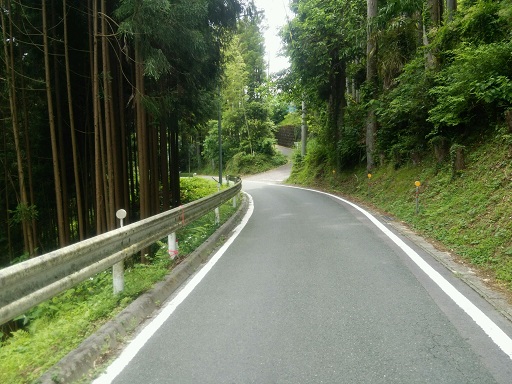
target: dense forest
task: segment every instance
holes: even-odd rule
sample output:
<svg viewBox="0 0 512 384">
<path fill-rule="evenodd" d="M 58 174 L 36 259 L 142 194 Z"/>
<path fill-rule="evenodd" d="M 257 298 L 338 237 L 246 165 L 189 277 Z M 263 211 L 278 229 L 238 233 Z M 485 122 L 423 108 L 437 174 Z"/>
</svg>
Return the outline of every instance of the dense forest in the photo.
<svg viewBox="0 0 512 384">
<path fill-rule="evenodd" d="M 87 0 L 44 0 L 38 1 L 0 0 L 2 43 L 0 73 L 0 109 L 2 132 L 0 147 L 0 266 L 52 250 L 116 227 L 115 210 L 126 208 L 131 222 L 180 205 L 179 173 L 226 164 L 240 170 L 246 164 L 274 155 L 274 131 L 291 106 L 304 105 L 307 112 L 308 142 L 307 155 L 296 159 L 295 172 L 316 176 L 364 164 L 368 172 L 389 163 L 397 167 L 432 157 L 437 163 L 452 162 L 454 170 L 464 167 L 465 145 L 471 138 L 497 134 L 508 140 L 512 132 L 512 0 L 290 0 L 291 16 L 281 35 L 291 68 L 268 78 L 263 37 L 264 14 L 250 1 L 226 0 Z M 285 120 L 300 125 L 298 114 Z"/>
<path fill-rule="evenodd" d="M 1 0 L 0 7 L 2 42 L 0 74 L 1 81 L 0 96 L 1 134 L 0 153 L 0 266 L 28 258 L 115 228 L 116 224 L 115 212 L 122 207 L 128 211 L 131 222 L 180 205 L 180 172 L 202 167 L 204 162 L 218 162 L 218 133 L 216 128 L 220 114 L 226 114 L 224 148 L 232 156 L 241 152 L 254 155 L 260 152 L 273 153 L 270 112 L 262 103 L 258 88 L 266 81 L 261 21 L 263 17 L 251 1 L 225 0 L 118 0 L 49 0 L 33 1 Z M 255 140 L 269 136 L 268 141 Z"/>
<path fill-rule="evenodd" d="M 290 3 L 295 16 L 281 34 L 291 63 L 290 71 L 281 74 L 278 80 L 297 102 L 304 101 L 308 112 L 309 136 L 308 153 L 295 171 L 320 176 L 325 173 L 365 164 L 368 172 L 391 163 L 397 168 L 409 162 L 417 163 L 430 156 L 438 163 L 452 161 L 455 172 L 464 166 L 465 143 L 474 138 L 496 133 L 507 139 L 512 131 L 512 0 L 295 0 Z"/>
</svg>

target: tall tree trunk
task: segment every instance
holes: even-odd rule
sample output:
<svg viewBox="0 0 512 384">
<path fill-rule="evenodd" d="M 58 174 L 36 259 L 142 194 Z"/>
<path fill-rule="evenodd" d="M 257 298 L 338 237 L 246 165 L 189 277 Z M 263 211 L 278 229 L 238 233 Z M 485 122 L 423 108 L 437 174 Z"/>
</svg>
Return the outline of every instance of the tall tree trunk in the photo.
<svg viewBox="0 0 512 384">
<path fill-rule="evenodd" d="M 442 14 L 443 10 L 443 0 L 428 0 L 427 4 L 429 19 L 427 23 L 423 25 L 423 46 L 428 47 L 430 44 L 428 37 L 428 33 L 433 29 L 437 28 L 441 23 Z M 435 69 L 437 66 L 437 54 L 432 48 L 426 48 L 426 69 Z"/>
<path fill-rule="evenodd" d="M 169 177 L 169 168 L 167 152 L 167 137 L 165 123 L 162 118 L 160 120 L 159 142 L 160 144 L 160 165 L 162 188 L 162 198 L 163 202 L 162 207 L 163 211 L 166 211 L 170 209 L 170 200 Z"/>
<path fill-rule="evenodd" d="M 15 75 L 14 60 L 13 43 L 9 44 L 9 50 L 7 42 L 12 40 L 11 36 L 13 36 L 12 27 L 12 14 L 9 1 L 6 7 L 3 0 L 0 4 L 1 9 L 7 9 L 7 13 L 9 18 L 9 26 L 10 36 L 8 38 L 4 14 L 4 12 L 1 12 L 2 37 L 4 42 L 4 60 L 6 68 L 6 80 L 8 89 L 10 112 L 16 156 L 18 174 L 19 194 L 19 204 L 18 209 L 22 209 L 21 216 L 21 222 L 24 240 L 24 249 L 31 257 L 35 254 L 34 250 L 35 246 L 31 225 L 32 217 L 26 216 L 23 212 L 29 213 L 30 204 L 29 204 L 25 182 L 25 173 L 23 163 L 22 151 L 20 138 L 19 125 L 17 110 L 17 102 L 15 84 Z"/>
<path fill-rule="evenodd" d="M 346 65 L 344 61 L 338 59 L 339 52 L 337 51 L 333 53 L 332 59 L 334 63 L 329 76 L 330 92 L 328 108 L 328 127 L 329 131 L 326 139 L 329 150 L 330 162 L 335 166 L 337 171 L 341 170 L 341 158 L 339 152 L 339 144 L 341 139 L 341 134 L 344 123 L 344 115 L 346 104 L 345 90 L 346 78 Z"/>
<path fill-rule="evenodd" d="M 118 63 L 119 80 L 118 81 L 118 110 L 119 122 L 120 136 L 121 164 L 119 172 L 116 173 L 118 177 L 118 185 L 122 187 L 122 204 L 117 208 L 123 208 L 128 210 L 128 204 L 130 200 L 128 170 L 128 160 L 127 148 L 130 149 L 130 145 L 127 138 L 126 120 L 124 107 L 125 103 L 124 94 L 123 81 L 121 81 L 123 71 L 121 59 Z M 121 51 L 118 47 L 118 57 L 121 57 Z"/>
<path fill-rule="evenodd" d="M 375 26 L 378 9 L 378 4 L 377 0 L 367 0 L 367 69 L 366 80 L 371 90 L 370 93 L 372 101 L 376 98 L 377 86 L 377 44 Z M 377 127 L 377 122 L 375 109 L 372 102 L 368 110 L 366 124 L 366 143 L 367 171 L 370 172 L 375 166 L 374 156 L 375 152 L 375 146 Z"/>
<path fill-rule="evenodd" d="M 103 233 L 105 228 L 104 221 L 104 205 L 103 170 L 101 144 L 102 137 L 101 126 L 101 112 L 99 96 L 99 59 L 98 36 L 98 13 L 97 0 L 93 0 L 92 13 L 93 58 L 92 63 L 92 77 L 93 109 L 94 131 L 94 151 L 95 155 L 94 162 L 95 186 L 95 208 L 96 230 L 97 234 Z"/>
<path fill-rule="evenodd" d="M 58 63 L 59 53 L 57 47 L 57 43 L 58 39 L 55 32 L 56 28 L 51 28 L 50 30 L 51 44 L 49 44 L 53 51 L 52 58 L 54 86 L 52 87 L 55 101 L 54 116 L 56 123 L 56 125 L 59 164 L 61 187 L 61 191 L 63 204 L 62 208 L 63 212 L 62 216 L 64 220 L 63 227 L 65 231 L 64 235 L 65 239 L 65 244 L 69 244 L 70 238 L 70 229 L 68 201 L 68 188 L 66 166 L 65 148 L 63 122 L 61 100 L 62 100 L 59 61 Z M 57 25 L 55 14 L 56 9 L 54 0 L 50 1 L 50 17 L 53 27 Z"/>
<path fill-rule="evenodd" d="M 114 212 L 122 208 L 126 209 L 124 195 L 124 179 L 122 170 L 123 166 L 122 159 L 122 149 L 125 145 L 123 139 L 123 128 L 120 123 L 122 119 L 121 114 L 122 109 L 118 105 L 123 103 L 122 93 L 123 87 L 123 78 L 121 73 L 117 64 L 111 65 L 112 61 L 116 62 L 116 57 L 119 57 L 115 47 L 111 47 L 109 51 L 108 65 L 111 73 L 110 80 L 108 84 L 109 88 L 109 93 L 112 98 L 110 104 L 111 126 L 112 157 L 113 163 L 113 174 L 114 196 L 115 206 L 112 208 Z M 111 12 L 107 8 L 107 12 Z M 117 87 L 113 86 L 117 83 Z M 116 41 L 116 47 L 118 42 Z"/>
<path fill-rule="evenodd" d="M 7 248 L 8 258 L 9 264 L 12 260 L 13 253 L 12 250 L 12 245 L 11 228 L 9 224 L 9 217 L 10 203 L 9 190 L 7 187 L 9 183 L 9 176 L 7 150 L 7 128 L 4 120 L 3 129 L 3 153 L 4 157 L 3 161 L 4 171 L 4 181 L 5 189 L 4 187 L 5 197 L 5 217 L 3 221 L 5 225 L 5 232 L 7 235 Z M 6 41 L 4 34 L 4 41 Z M 3 14 L 1 17 L 3 18 Z"/>
<path fill-rule="evenodd" d="M 91 80 L 87 100 L 88 110 L 92 110 L 92 132 L 89 131 L 91 125 L 87 120 L 83 125 L 83 131 L 87 133 L 84 137 L 84 143 L 82 148 L 83 158 L 83 183 L 84 191 L 83 193 L 84 199 L 85 219 L 87 224 L 86 235 L 95 233 L 97 224 L 96 219 L 96 199 L 95 186 L 96 182 L 94 170 L 95 168 L 95 158 L 94 154 L 95 148 L 95 108 L 94 103 L 96 99 L 94 92 L 94 81 L 93 77 L 94 69 L 94 25 L 93 18 L 94 14 L 93 9 L 93 0 L 87 0 L 88 45 L 89 51 L 88 57 L 89 63 L 89 76 Z"/>
<path fill-rule="evenodd" d="M 336 121 L 337 129 L 340 141 L 343 140 L 342 134 L 345 124 L 345 113 L 347 105 L 347 101 L 346 97 L 347 91 L 346 85 L 347 81 L 346 68 L 346 62 L 343 60 L 341 60 L 338 66 L 337 75 L 338 90 L 337 91 L 339 94 L 339 103 L 337 117 Z M 337 161 L 336 163 L 338 171 L 341 171 L 341 158 L 338 144 L 336 149 L 337 155 Z"/>
<path fill-rule="evenodd" d="M 142 51 L 140 37 L 136 35 L 135 40 L 135 100 L 137 136 L 138 172 L 139 195 L 140 211 L 140 220 L 149 217 L 150 213 L 150 184 L 148 146 L 148 137 L 146 117 L 146 112 L 142 101 L 145 93 Z M 141 262 L 146 263 L 146 250 L 141 250 Z"/>
<path fill-rule="evenodd" d="M 46 2 L 45 0 L 41 0 L 42 6 L 43 30 L 43 38 L 44 58 L 45 74 L 47 101 L 49 123 L 51 140 L 52 156 L 54 179 L 54 183 L 56 199 L 57 222 L 59 245 L 62 247 L 66 245 L 66 231 L 63 205 L 62 186 L 59 162 L 58 133 L 56 129 L 54 118 L 51 82 L 50 69 L 50 63 L 48 37 L 47 21 Z"/>
<path fill-rule="evenodd" d="M 19 67 L 21 91 L 21 105 L 24 136 L 26 158 L 27 170 L 27 176 L 29 197 L 28 198 L 30 206 L 35 203 L 35 198 L 33 178 L 32 167 L 32 152 L 30 143 L 29 120 L 28 115 L 29 115 L 27 103 L 25 77 L 23 65 Z M 37 222 L 35 217 L 32 217 L 31 224 L 32 233 L 31 235 L 34 247 L 32 251 L 34 256 L 37 254 Z M 20 49 L 19 56 L 20 63 L 23 61 L 23 53 Z M 21 23 L 20 19 L 19 23 Z"/>
<path fill-rule="evenodd" d="M 149 134 L 150 142 L 149 148 L 150 148 L 149 154 L 150 156 L 150 181 L 151 203 L 151 210 L 150 214 L 153 215 L 161 212 L 160 202 L 159 183 L 159 173 L 158 150 L 159 149 L 158 142 L 158 130 L 152 127 Z"/>
<path fill-rule="evenodd" d="M 135 91 L 136 125 L 137 132 L 136 134 L 137 140 L 138 176 L 139 191 L 140 217 L 142 219 L 148 217 L 149 213 L 148 205 L 149 201 L 148 196 L 148 161 L 146 148 L 147 138 L 147 133 L 145 119 L 145 112 L 142 103 L 143 71 L 140 50 L 140 43 L 137 38 L 135 46 L 135 78 L 136 82 Z"/>
<path fill-rule="evenodd" d="M 442 16 L 443 12 L 443 4 L 444 0 L 428 0 L 428 5 L 430 17 L 430 27 L 435 27 L 440 25 L 441 23 Z"/>
<path fill-rule="evenodd" d="M 82 200 L 82 196 L 79 163 L 77 145 L 77 141 L 75 129 L 75 121 L 73 107 L 73 99 L 72 95 L 71 82 L 69 58 L 68 28 L 67 23 L 68 19 L 67 14 L 67 4 L 66 0 L 63 0 L 63 12 L 64 34 L 64 44 L 65 52 L 64 57 L 65 61 L 66 83 L 68 103 L 68 109 L 70 126 L 73 163 L 73 167 L 75 182 L 76 205 L 78 221 L 78 229 L 79 239 L 81 240 L 85 239 L 86 235 L 85 229 L 86 227 L 84 217 L 84 209 Z"/>
<path fill-rule="evenodd" d="M 106 160 L 107 156 L 106 151 L 107 153 L 106 139 L 104 121 L 102 117 L 102 107 L 100 102 L 100 98 L 97 99 L 99 104 L 98 109 L 100 112 L 99 126 L 100 150 L 100 166 L 99 171 L 102 176 L 102 181 L 104 201 L 104 209 L 102 213 L 103 219 L 103 227 L 105 231 L 110 229 L 109 223 L 110 219 L 110 211 L 108 208 L 109 200 L 108 183 L 107 179 L 108 177 L 107 172 L 108 172 Z"/>
<path fill-rule="evenodd" d="M 455 13 L 457 10 L 457 0 L 446 0 L 447 12 L 447 18 L 449 21 L 453 20 L 453 17 Z"/>
<path fill-rule="evenodd" d="M 170 157 L 170 182 L 171 204 L 171 208 L 177 207 L 181 205 L 180 190 L 179 163 L 179 129 L 178 118 L 176 112 L 169 114 L 169 123 Z"/>
<path fill-rule="evenodd" d="M 102 39 L 103 79 L 103 95 L 105 120 L 104 129 L 105 135 L 106 155 L 107 169 L 105 181 L 106 196 L 108 203 L 106 207 L 107 225 L 108 230 L 115 229 L 115 211 L 116 206 L 115 199 L 115 185 L 114 162 L 113 155 L 114 151 L 113 147 L 114 143 L 113 137 L 114 133 L 111 114 L 112 90 L 110 79 L 109 52 L 108 45 L 108 34 L 106 18 L 107 11 L 105 0 L 101 0 L 101 21 Z"/>
</svg>

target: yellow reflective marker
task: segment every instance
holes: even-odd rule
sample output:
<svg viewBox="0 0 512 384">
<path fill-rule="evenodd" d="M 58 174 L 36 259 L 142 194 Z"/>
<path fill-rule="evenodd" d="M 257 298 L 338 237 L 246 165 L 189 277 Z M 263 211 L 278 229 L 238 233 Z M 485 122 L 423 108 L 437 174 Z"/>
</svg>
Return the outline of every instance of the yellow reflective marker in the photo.
<svg viewBox="0 0 512 384">
<path fill-rule="evenodd" d="M 372 175 L 371 173 L 368 173 L 368 179 L 371 179 Z"/>
<path fill-rule="evenodd" d="M 415 186 L 417 187 L 421 186 L 421 182 L 419 181 L 415 181 Z"/>
</svg>

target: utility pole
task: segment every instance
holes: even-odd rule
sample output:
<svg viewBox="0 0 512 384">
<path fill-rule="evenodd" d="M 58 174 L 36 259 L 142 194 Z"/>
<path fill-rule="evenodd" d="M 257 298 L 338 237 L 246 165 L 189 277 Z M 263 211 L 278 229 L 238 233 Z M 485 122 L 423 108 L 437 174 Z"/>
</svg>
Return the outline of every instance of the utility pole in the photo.
<svg viewBox="0 0 512 384">
<path fill-rule="evenodd" d="M 221 104 L 222 104 L 220 87 L 219 85 L 219 89 L 218 94 L 219 94 L 218 109 L 218 131 L 219 153 L 219 185 L 222 186 L 222 136 L 221 138 L 222 126 L 221 121 L 222 117 L 222 113 Z"/>
<path fill-rule="evenodd" d="M 301 155 L 303 158 L 306 154 L 306 149 L 307 133 L 306 112 L 306 105 L 304 99 L 302 102 L 302 111 L 301 132 Z"/>
</svg>

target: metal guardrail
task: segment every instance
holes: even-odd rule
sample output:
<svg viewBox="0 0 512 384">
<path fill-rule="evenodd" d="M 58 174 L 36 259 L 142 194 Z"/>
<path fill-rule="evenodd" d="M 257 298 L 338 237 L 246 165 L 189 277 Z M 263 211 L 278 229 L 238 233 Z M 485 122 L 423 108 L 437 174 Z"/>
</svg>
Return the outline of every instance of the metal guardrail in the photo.
<svg viewBox="0 0 512 384">
<path fill-rule="evenodd" d="M 215 194 L 159 214 L 43 255 L 0 270 L 0 325 L 22 314 L 29 309 L 67 289 L 108 268 L 152 244 L 185 225 L 205 215 L 235 196 L 241 191 L 242 183 L 238 178 L 236 185 Z"/>
</svg>

